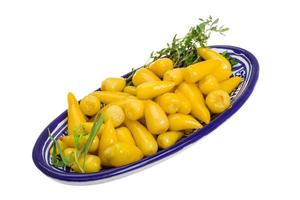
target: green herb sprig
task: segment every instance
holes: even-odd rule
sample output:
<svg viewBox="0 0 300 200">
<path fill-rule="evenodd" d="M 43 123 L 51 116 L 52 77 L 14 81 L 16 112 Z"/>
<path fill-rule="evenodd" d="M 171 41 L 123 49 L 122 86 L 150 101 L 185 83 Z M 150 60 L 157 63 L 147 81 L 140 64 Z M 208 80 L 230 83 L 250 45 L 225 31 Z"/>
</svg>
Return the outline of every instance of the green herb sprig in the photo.
<svg viewBox="0 0 300 200">
<path fill-rule="evenodd" d="M 174 67 L 186 67 L 190 65 L 201 61 L 201 57 L 198 55 L 197 48 L 202 47 L 207 47 L 207 42 L 210 37 L 212 33 L 218 33 L 222 35 L 230 29 L 222 25 L 218 25 L 220 19 L 213 19 L 210 15 L 206 20 L 199 18 L 199 24 L 195 26 L 190 28 L 189 32 L 182 38 L 178 38 L 177 35 L 174 36 L 172 42 L 167 44 L 167 47 L 162 49 L 158 51 L 151 52 L 149 61 L 152 62 L 160 58 L 170 58 L 174 63 Z M 132 85 L 132 78 L 134 73 L 137 69 L 132 69 L 132 73 L 126 80 L 126 85 Z M 147 66 L 147 62 L 143 67 Z"/>
<path fill-rule="evenodd" d="M 93 141 L 97 134 L 100 129 L 100 128 L 104 122 L 104 117 L 98 113 L 96 116 L 96 118 L 92 128 L 91 133 L 90 133 L 86 143 L 80 150 L 78 154 L 79 159 L 82 156 L 86 156 L 93 142 Z"/>
<path fill-rule="evenodd" d="M 152 52 L 150 56 L 154 62 L 157 59 L 166 57 L 172 59 L 175 67 L 185 67 L 195 63 L 201 61 L 201 59 L 197 52 L 197 48 L 202 47 L 207 47 L 207 42 L 213 32 L 225 35 L 223 34 L 230 29 L 223 26 L 224 25 L 218 26 L 219 18 L 214 20 L 211 16 L 205 20 L 200 18 L 200 23 L 195 26 L 190 28 L 189 32 L 182 38 L 177 38 L 177 35 L 174 36 L 172 42 L 167 44 L 167 47 L 162 49 L 159 51 Z"/>
<path fill-rule="evenodd" d="M 238 60 L 232 57 L 231 56 L 227 51 L 225 51 L 222 53 L 220 54 L 222 55 L 230 62 L 231 66 L 234 66 L 240 62 L 236 61 Z"/>
<path fill-rule="evenodd" d="M 131 71 L 130 75 L 126 78 L 126 85 L 133 85 L 132 80 L 133 76 L 137 69 L 132 68 Z"/>
<path fill-rule="evenodd" d="M 90 133 L 86 143 L 80 148 L 79 149 L 80 141 L 84 133 L 80 127 L 80 132 L 78 135 L 78 129 L 74 130 L 74 135 L 73 133 L 74 138 L 75 148 L 78 149 L 78 153 L 76 150 L 74 153 L 76 155 L 70 155 L 70 157 L 68 157 L 64 156 L 62 149 L 59 143 L 53 137 L 50 132 L 49 127 L 48 129 L 48 133 L 50 138 L 53 142 L 54 143 L 53 147 L 53 151 L 51 155 L 51 161 L 52 165 L 58 168 L 63 167 L 71 167 L 73 164 L 77 164 L 78 167 L 83 174 L 84 172 L 85 158 L 92 144 L 92 143 L 104 121 L 104 117 L 103 116 L 98 114 L 92 128 L 91 133 Z M 79 164 L 79 160 L 82 156 L 84 158 L 84 162 L 82 166 Z M 74 156 L 73 162 L 71 162 L 71 156 Z M 57 154 L 57 149 L 59 154 L 58 156 Z"/>
<path fill-rule="evenodd" d="M 48 134 L 50 138 L 53 142 L 54 143 L 53 148 L 52 154 L 51 157 L 51 162 L 54 166 L 58 168 L 60 167 L 69 166 L 67 167 L 71 166 L 71 164 L 70 159 L 64 156 L 62 149 L 60 145 L 53 137 L 50 132 L 49 127 L 48 130 Z M 58 153 L 58 155 L 56 154 Z M 58 149 L 58 152 L 57 151 Z"/>
</svg>

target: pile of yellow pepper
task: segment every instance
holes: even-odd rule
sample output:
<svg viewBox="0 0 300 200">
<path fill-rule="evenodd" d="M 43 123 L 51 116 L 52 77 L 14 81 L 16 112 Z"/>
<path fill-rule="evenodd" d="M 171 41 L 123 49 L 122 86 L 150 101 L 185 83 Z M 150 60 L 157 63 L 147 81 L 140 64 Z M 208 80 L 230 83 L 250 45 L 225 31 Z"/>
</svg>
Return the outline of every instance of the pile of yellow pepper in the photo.
<svg viewBox="0 0 300 200">
<path fill-rule="evenodd" d="M 58 141 L 65 156 L 69 156 L 76 151 L 73 133 L 78 127 L 82 127 L 85 135 L 80 139 L 80 147 L 85 144 L 90 133 L 97 113 L 104 115 L 104 122 L 93 141 L 88 154 L 70 167 L 76 172 L 80 172 L 78 164 L 84 169 L 85 173 L 99 172 L 102 167 L 117 167 L 138 161 L 144 157 L 154 155 L 159 149 L 164 149 L 173 145 L 183 137 L 185 133 L 201 128 L 211 120 L 211 114 L 218 114 L 224 112 L 231 104 L 229 95 L 243 80 L 239 77 L 232 77 L 231 65 L 229 61 L 218 53 L 208 48 L 198 48 L 198 54 L 205 60 L 183 68 L 174 68 L 173 61 L 168 58 L 160 58 L 146 66 L 135 71 L 132 80 L 133 85 L 127 87 L 125 78 L 108 78 L 102 82 L 101 91 L 96 91 L 83 98 L 79 104 L 72 93 L 68 93 L 68 135 L 61 137 Z"/>
</svg>

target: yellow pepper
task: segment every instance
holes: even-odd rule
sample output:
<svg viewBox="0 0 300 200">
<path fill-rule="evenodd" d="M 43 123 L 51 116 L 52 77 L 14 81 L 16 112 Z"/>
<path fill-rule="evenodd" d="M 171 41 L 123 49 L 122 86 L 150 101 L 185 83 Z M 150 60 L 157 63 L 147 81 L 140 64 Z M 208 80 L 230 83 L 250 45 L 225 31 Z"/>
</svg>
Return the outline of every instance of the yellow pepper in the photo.
<svg viewBox="0 0 300 200">
<path fill-rule="evenodd" d="M 139 148 L 133 145 L 125 144 L 127 143 L 122 143 L 118 142 L 118 143 L 112 145 L 108 147 L 104 150 L 103 155 L 109 164 L 110 166 L 117 167 L 126 165 L 137 161 L 143 158 L 143 154 Z"/>
<path fill-rule="evenodd" d="M 124 122 L 125 118 L 125 114 L 123 110 L 120 106 L 111 104 L 105 106 L 102 111 L 101 111 L 104 117 L 104 122 L 108 121 L 109 118 L 112 122 L 114 127 L 118 127 L 119 126 Z"/>
<path fill-rule="evenodd" d="M 180 109 L 182 104 L 181 99 L 178 95 L 174 93 L 169 92 L 157 97 L 157 99 L 156 100 L 160 107 L 168 114 L 172 114 L 178 112 Z"/>
<path fill-rule="evenodd" d="M 201 47 L 197 49 L 199 56 L 200 56 L 206 60 L 215 59 L 215 60 L 219 60 L 227 66 L 227 68 L 231 70 L 231 65 L 230 63 L 224 56 L 213 50 L 208 48 Z"/>
<path fill-rule="evenodd" d="M 222 81 L 228 79 L 232 73 L 231 70 L 231 65 L 230 63 L 224 56 L 213 50 L 208 48 L 204 48 L 202 47 L 197 49 L 199 55 L 206 60 L 215 59 L 215 60 L 219 60 L 223 63 L 221 64 L 213 70 L 211 74 L 215 76 L 216 77 L 218 81 Z"/>
<path fill-rule="evenodd" d="M 82 123 L 86 122 L 86 121 L 85 117 L 80 109 L 78 102 L 75 97 L 72 93 L 68 93 L 67 100 L 68 98 L 68 133 L 69 135 L 73 134 L 73 132 L 74 130 L 79 128 L 80 127 Z"/>
<path fill-rule="evenodd" d="M 211 74 L 216 77 L 216 78 L 219 82 L 222 81 L 226 80 L 230 77 L 232 73 L 231 68 L 227 68 L 229 67 L 227 66 L 223 63 L 222 63 L 212 71 Z"/>
<path fill-rule="evenodd" d="M 117 101 L 119 101 L 125 99 L 130 96 L 131 96 L 130 94 L 122 92 L 108 91 L 98 91 L 91 93 L 91 95 L 96 96 L 99 100 L 99 101 L 104 103 L 107 104 Z"/>
<path fill-rule="evenodd" d="M 63 137 L 60 137 L 57 141 L 59 144 L 63 152 L 64 150 L 65 149 L 67 148 L 67 146 L 62 140 Z M 53 151 L 53 145 L 50 150 L 50 155 L 52 155 Z M 57 149 L 56 152 L 57 156 L 59 153 L 59 152 Z"/>
<path fill-rule="evenodd" d="M 93 126 L 95 124 L 92 122 L 86 122 L 82 124 L 82 127 L 84 131 L 86 134 L 90 134 Z M 102 130 L 104 126 L 104 125 L 100 127 L 100 129 L 97 134 L 99 138 L 100 139 L 101 134 L 100 136 Z"/>
<path fill-rule="evenodd" d="M 80 108 L 83 113 L 84 114 L 88 116 L 92 116 L 96 114 L 100 109 L 101 108 L 101 104 L 97 97 L 90 95 L 86 96 L 80 101 Z"/>
<path fill-rule="evenodd" d="M 117 128 L 116 131 L 117 138 L 119 142 L 124 143 L 131 145 L 136 145 L 131 133 L 127 127 L 119 127 L 121 128 Z"/>
<path fill-rule="evenodd" d="M 202 121 L 207 124 L 210 122 L 210 113 L 205 104 L 205 102 L 203 96 L 200 91 L 195 84 L 183 82 L 183 83 L 180 84 L 177 89 L 189 100 L 192 106 L 191 114 L 199 120 Z"/>
<path fill-rule="evenodd" d="M 199 62 L 188 66 L 184 71 L 184 80 L 189 83 L 194 83 L 200 80 L 204 77 L 209 74 L 216 68 L 223 63 L 220 62 L 222 61 L 216 60 L 207 60 L 205 61 Z"/>
<path fill-rule="evenodd" d="M 228 93 L 230 94 L 243 80 L 241 77 L 236 76 L 234 77 L 233 77 L 220 83 L 220 88 L 224 90 Z"/>
<path fill-rule="evenodd" d="M 183 81 L 184 69 L 185 68 L 177 68 L 170 70 L 166 72 L 165 73 L 163 77 L 163 80 L 166 81 L 174 82 L 176 86 L 177 85 L 178 85 Z"/>
<path fill-rule="evenodd" d="M 179 111 L 179 113 L 185 114 L 189 114 L 191 112 L 192 108 L 192 106 L 189 100 L 177 89 L 176 88 L 175 93 L 179 98 L 181 103 Z"/>
<path fill-rule="evenodd" d="M 95 155 L 93 155 L 87 154 L 85 157 L 81 156 L 78 161 L 78 162 L 80 166 L 84 171 L 84 173 L 92 173 L 99 172 L 101 169 L 101 161 L 99 157 Z M 64 156 L 65 156 L 70 159 L 73 163 L 71 166 L 71 167 L 75 172 L 82 173 L 82 172 L 76 162 L 74 162 L 75 158 L 75 152 L 77 152 L 78 151 L 73 148 L 68 148 L 64 150 Z"/>
<path fill-rule="evenodd" d="M 86 122 L 82 124 L 82 127 L 85 133 L 88 134 L 91 132 L 92 128 L 94 123 L 92 122 Z"/>
<path fill-rule="evenodd" d="M 144 115 L 144 102 L 142 100 L 134 99 L 128 99 L 126 100 L 125 101 L 125 105 L 124 103 L 122 108 L 123 108 L 126 118 L 130 120 L 137 120 L 143 117 Z"/>
<path fill-rule="evenodd" d="M 124 93 L 127 93 L 132 95 L 136 95 L 136 87 L 132 86 L 126 86 L 123 90 Z"/>
<path fill-rule="evenodd" d="M 204 127 L 195 119 L 195 118 L 190 115 L 186 115 L 178 113 L 174 114 L 172 114 L 168 116 L 169 124 L 170 124 L 170 128 L 168 128 L 172 131 L 178 131 L 190 129 L 196 129 Z"/>
<path fill-rule="evenodd" d="M 109 164 L 108 162 L 103 155 L 103 151 L 109 146 L 118 142 L 118 141 L 115 128 L 114 127 L 111 119 L 110 118 L 105 122 L 104 127 L 102 130 L 101 136 L 99 144 L 98 154 L 101 159 L 102 163 L 104 166 L 108 166 Z"/>
<path fill-rule="evenodd" d="M 75 142 L 74 137 L 73 135 L 70 135 L 62 137 L 62 140 L 64 144 L 68 147 L 75 147 Z M 94 152 L 98 149 L 99 143 L 99 139 L 97 135 L 92 142 L 92 145 L 91 145 L 89 150 L 88 151 L 92 153 L 93 152 Z M 88 139 L 89 135 L 84 135 L 80 140 L 79 144 L 79 148 L 80 148 L 85 145 Z"/>
<path fill-rule="evenodd" d="M 177 141 L 183 137 L 183 133 L 182 132 L 174 131 L 168 131 L 170 132 L 166 132 L 159 135 L 157 139 L 157 142 L 160 148 L 165 149 L 174 145 Z"/>
<path fill-rule="evenodd" d="M 109 78 L 105 79 L 102 83 L 101 88 L 102 91 L 114 91 L 121 92 L 124 88 L 126 84 L 126 82 L 124 78 Z"/>
<path fill-rule="evenodd" d="M 145 82 L 152 81 L 158 81 L 160 80 L 159 77 L 156 76 L 153 72 L 146 68 L 141 68 L 137 70 L 134 74 L 132 78 L 132 82 L 134 86 L 137 86 Z"/>
<path fill-rule="evenodd" d="M 79 160 L 79 164 L 84 171 L 84 173 L 92 173 L 99 172 L 101 169 L 101 161 L 99 157 L 95 155 L 89 155 L 89 154 L 84 157 L 82 156 Z M 75 163 L 70 167 L 76 172 L 81 172 L 77 164 Z"/>
<path fill-rule="evenodd" d="M 215 76 L 214 76 L 210 74 L 206 76 L 199 82 L 199 87 L 201 92 L 206 95 L 210 92 L 214 90 L 219 89 L 220 86 L 219 85 L 218 81 Z"/>
<path fill-rule="evenodd" d="M 68 147 L 63 150 L 63 155 L 68 159 L 69 159 L 70 162 L 73 162 L 74 160 L 74 156 L 75 152 L 78 152 L 78 150 L 74 148 L 72 148 Z"/>
<path fill-rule="evenodd" d="M 146 102 L 145 100 L 145 118 L 147 127 L 149 131 L 153 134 L 159 134 L 164 132 L 168 130 L 169 126 L 169 124 L 168 119 L 166 114 L 160 106 L 156 103 L 151 100 L 147 100 Z"/>
<path fill-rule="evenodd" d="M 126 120 L 125 123 L 131 132 L 134 138 L 136 144 L 138 148 L 142 151 L 143 155 L 148 156 L 155 154 L 157 152 L 158 146 L 156 141 L 152 134 L 140 123 L 137 121 Z"/>
<path fill-rule="evenodd" d="M 175 84 L 174 82 L 164 81 L 152 81 L 150 82 L 146 82 L 142 84 L 140 84 L 137 88 L 137 97 L 140 99 L 151 99 L 156 97 L 164 93 L 168 92 L 174 88 Z"/>
<path fill-rule="evenodd" d="M 109 105 L 116 105 L 121 106 L 125 114 L 125 117 L 131 120 L 137 120 L 143 117 L 144 113 L 144 103 L 143 101 L 136 98 L 128 97 L 127 99 L 119 101 L 114 102 Z"/>
<path fill-rule="evenodd" d="M 229 109 L 230 103 L 231 103 L 229 94 L 225 91 L 220 89 L 221 90 L 215 90 L 209 93 L 206 98 L 206 103 L 208 107 L 212 113 L 220 113 L 224 112 L 228 107 Z"/>
<path fill-rule="evenodd" d="M 171 59 L 167 58 L 160 58 L 153 62 L 148 66 L 148 70 L 149 69 L 153 72 L 159 77 L 162 78 L 167 71 L 173 69 L 174 65 L 173 67 L 173 61 Z"/>
</svg>

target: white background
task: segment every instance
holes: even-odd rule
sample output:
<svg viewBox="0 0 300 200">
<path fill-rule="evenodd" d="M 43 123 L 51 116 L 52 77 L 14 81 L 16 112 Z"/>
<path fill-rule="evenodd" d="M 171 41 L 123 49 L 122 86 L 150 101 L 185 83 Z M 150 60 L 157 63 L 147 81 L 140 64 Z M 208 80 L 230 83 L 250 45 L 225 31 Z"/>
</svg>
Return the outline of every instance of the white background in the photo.
<svg viewBox="0 0 300 200">
<path fill-rule="evenodd" d="M 300 199 L 300 182 L 299 79 L 299 8 L 294 1 L 230 1 L 198 1 L 154 1 L 72 1 L 54 0 L 50 1 L 32 0 L 24 1 L 0 0 L 0 85 L 1 147 L 0 168 L 1 198 L 18 198 L 67 199 L 227 199 Z M 254 92 L 247 102 L 237 113 L 211 134 L 175 156 L 146 170 L 124 178 L 102 184 L 78 187 L 61 184 L 42 174 L 34 165 L 31 158 L 32 148 L 39 134 L 53 118 L 66 109 L 66 93 L 71 90 L 79 98 L 99 87 L 101 82 L 105 77 L 122 75 L 134 67 L 144 64 L 152 50 L 158 50 L 171 40 L 175 33 L 184 34 L 190 26 L 195 25 L 199 16 L 204 18 L 210 15 L 220 18 L 222 23 L 231 28 L 226 36 L 213 36 L 208 44 L 228 44 L 245 48 L 257 55 L 260 65 L 260 77 Z"/>
</svg>

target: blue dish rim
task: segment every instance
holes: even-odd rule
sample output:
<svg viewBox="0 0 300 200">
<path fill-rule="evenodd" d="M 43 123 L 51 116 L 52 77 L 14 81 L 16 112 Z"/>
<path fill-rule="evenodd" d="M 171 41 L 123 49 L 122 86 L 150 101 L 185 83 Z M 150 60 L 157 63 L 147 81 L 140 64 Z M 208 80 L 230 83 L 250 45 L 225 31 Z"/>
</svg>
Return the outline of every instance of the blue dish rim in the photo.
<svg viewBox="0 0 300 200">
<path fill-rule="evenodd" d="M 183 139 L 170 148 L 160 151 L 156 154 L 152 156 L 143 159 L 135 163 L 101 172 L 88 174 L 71 173 L 53 170 L 53 168 L 45 163 L 44 159 L 42 155 L 42 148 L 44 143 L 48 137 L 48 127 L 51 131 L 56 127 L 57 123 L 65 119 L 67 112 L 65 111 L 61 114 L 46 127 L 40 135 L 37 140 L 34 146 L 32 153 L 32 158 L 34 163 L 38 169 L 42 171 L 46 175 L 59 180 L 70 182 L 86 182 L 103 180 L 107 179 L 133 171 L 144 167 L 150 164 L 154 163 L 171 155 L 177 152 L 202 138 L 207 135 L 219 126 L 226 120 L 232 116 L 246 101 L 252 93 L 258 79 L 259 73 L 259 64 L 257 60 L 253 54 L 246 50 L 242 48 L 228 45 L 214 45 L 210 48 L 217 48 L 231 50 L 245 54 L 248 59 L 249 59 L 252 66 L 252 72 L 248 83 L 246 88 L 242 94 L 235 101 L 233 106 L 219 116 L 210 123 L 203 128 L 194 132 L 192 135 Z M 131 73 L 129 73 L 123 76 L 127 76 Z"/>
</svg>

